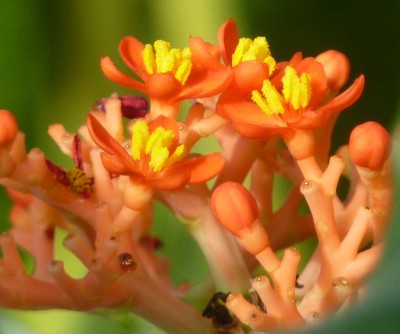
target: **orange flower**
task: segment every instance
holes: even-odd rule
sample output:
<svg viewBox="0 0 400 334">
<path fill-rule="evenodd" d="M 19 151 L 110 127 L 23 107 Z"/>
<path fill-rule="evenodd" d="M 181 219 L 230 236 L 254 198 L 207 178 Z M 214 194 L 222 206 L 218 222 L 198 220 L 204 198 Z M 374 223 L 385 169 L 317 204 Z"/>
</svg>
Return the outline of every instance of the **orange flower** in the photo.
<svg viewBox="0 0 400 334">
<path fill-rule="evenodd" d="M 232 69 L 233 77 L 229 90 L 236 94 L 260 88 L 264 80 L 269 78 L 275 69 L 275 61 L 271 54 L 267 40 L 263 37 L 257 37 L 253 40 L 249 38 L 239 38 L 237 26 L 234 20 L 228 19 L 220 28 L 218 34 L 218 44 L 220 53 L 224 63 Z"/>
<path fill-rule="evenodd" d="M 230 72 L 222 67 L 215 68 L 216 55 L 210 54 L 210 46 L 196 39 L 192 43 L 195 48 L 185 48 L 181 50 L 174 48 L 166 41 L 158 40 L 153 45 L 147 44 L 145 45 L 133 37 L 124 37 L 120 43 L 119 50 L 122 58 L 127 65 L 141 80 L 141 82 L 120 72 L 115 66 L 109 57 L 101 58 L 102 70 L 107 77 L 117 83 L 149 95 L 152 100 L 157 102 L 162 106 L 172 105 L 184 99 L 208 97 L 219 94 L 230 82 Z M 197 64 L 195 59 L 202 59 L 205 63 Z M 203 57 L 205 53 L 209 57 Z"/>
<path fill-rule="evenodd" d="M 224 165 L 224 161 L 220 154 L 216 153 L 204 156 L 188 158 L 185 146 L 179 143 L 179 131 L 177 123 L 172 119 L 164 116 L 160 116 L 149 123 L 143 120 L 135 122 L 132 129 L 132 144 L 130 153 L 117 141 L 113 138 L 93 115 L 88 115 L 87 124 L 90 135 L 96 144 L 105 151 L 100 155 L 104 166 L 111 174 L 127 175 L 135 179 L 135 183 L 143 183 L 154 189 L 171 190 L 179 188 L 189 184 L 205 182 L 217 175 Z"/>
<path fill-rule="evenodd" d="M 217 106 L 217 112 L 232 122 L 236 130 L 247 137 L 262 138 L 277 134 L 282 134 L 295 129 L 311 129 L 323 126 L 333 113 L 339 112 L 353 104 L 361 95 L 364 85 L 364 75 L 359 76 L 349 88 L 341 94 L 335 97 L 326 103 L 322 102 L 330 91 L 326 74 L 323 65 L 314 58 L 303 58 L 298 52 L 288 63 L 280 63 L 272 77 L 263 81 L 261 89 L 249 91 L 245 96 L 228 91 L 222 95 Z"/>
</svg>

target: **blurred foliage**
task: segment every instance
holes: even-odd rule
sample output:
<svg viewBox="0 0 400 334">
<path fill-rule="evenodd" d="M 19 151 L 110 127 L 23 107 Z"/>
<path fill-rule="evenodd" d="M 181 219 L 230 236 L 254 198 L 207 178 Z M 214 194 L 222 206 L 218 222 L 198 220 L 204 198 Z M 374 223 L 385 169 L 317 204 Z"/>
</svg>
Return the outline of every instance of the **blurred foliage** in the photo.
<svg viewBox="0 0 400 334">
<path fill-rule="evenodd" d="M 331 48 L 347 53 L 352 64 L 351 79 L 364 72 L 367 83 L 362 99 L 340 117 L 334 140 L 335 147 L 346 142 L 351 128 L 357 123 L 368 120 L 378 120 L 391 130 L 400 122 L 400 67 L 399 59 L 400 45 L 399 30 L 400 2 L 388 0 L 377 1 L 361 0 L 343 1 L 295 0 L 254 0 L 250 1 L 230 0 L 115 0 L 58 1 L 44 0 L 0 0 L 0 108 L 13 111 L 17 116 L 21 129 L 27 133 L 28 147 L 40 146 L 53 160 L 63 160 L 46 134 L 48 124 L 60 122 L 73 132 L 85 119 L 86 113 L 95 101 L 116 91 L 123 94 L 128 92 L 105 79 L 100 70 L 99 61 L 101 56 L 110 55 L 120 67 L 124 68 L 118 54 L 118 42 L 124 35 L 133 35 L 146 43 L 161 38 L 179 46 L 186 46 L 189 34 L 199 35 L 214 43 L 218 27 L 229 17 L 236 19 L 242 36 L 266 35 L 276 59 L 287 59 L 295 52 L 301 50 L 305 56 L 317 54 Z M 323 332 L 355 332 L 357 326 L 367 334 L 372 327 L 382 333 L 389 333 L 396 325 L 400 294 L 397 278 L 399 273 L 399 249 L 397 241 L 400 236 L 399 226 L 394 224 L 389 239 L 388 253 L 378 272 L 371 280 L 371 292 L 367 301 L 336 321 L 329 321 Z M 10 312 L 5 311 L 0 314 L 0 333 L 73 333 L 77 334 L 128 333 L 126 329 L 105 318 L 61 311 Z M 204 260 L 183 228 L 163 211 L 158 211 L 157 233 L 165 239 L 167 254 L 177 259 L 172 265 L 172 272 L 176 283 L 189 275 L 191 279 L 204 275 Z M 139 319 L 129 332 L 142 333 L 157 332 Z M 8 201 L 2 194 L 0 206 L 1 223 L 6 225 Z M 185 241 L 185 255 L 176 246 L 177 240 Z M 19 323 L 26 323 L 26 331 L 21 330 Z M 400 221 L 398 213 L 393 220 Z M 188 266 L 188 256 L 192 256 Z"/>
</svg>

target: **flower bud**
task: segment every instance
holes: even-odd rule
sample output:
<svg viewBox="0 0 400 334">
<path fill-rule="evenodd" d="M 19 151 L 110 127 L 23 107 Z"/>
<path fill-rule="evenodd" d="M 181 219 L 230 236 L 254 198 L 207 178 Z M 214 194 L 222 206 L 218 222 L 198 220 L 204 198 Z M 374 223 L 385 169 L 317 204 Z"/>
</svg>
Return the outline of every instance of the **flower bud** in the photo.
<svg viewBox="0 0 400 334">
<path fill-rule="evenodd" d="M 329 50 L 322 53 L 316 57 L 317 61 L 322 64 L 326 76 L 328 80 L 328 86 L 331 91 L 336 92 L 340 90 L 348 80 L 350 69 L 350 64 L 347 56 L 342 53 L 335 50 Z"/>
<path fill-rule="evenodd" d="M 127 96 L 122 96 L 120 97 L 122 109 L 122 112 L 123 116 L 129 119 L 132 119 L 145 116 L 149 109 L 148 102 L 144 97 L 139 96 L 135 96 L 125 95 Z"/>
<path fill-rule="evenodd" d="M 246 229 L 250 229 L 258 217 L 259 214 L 257 204 L 251 193 L 244 187 L 238 183 L 230 181 L 231 182 L 225 182 L 215 189 L 212 196 L 211 201 L 212 210 L 217 218 L 224 227 L 236 236 L 240 236 L 242 230 Z"/>
<path fill-rule="evenodd" d="M 349 151 L 351 159 L 355 165 L 373 170 L 377 170 L 381 168 L 389 155 L 391 146 L 391 138 L 388 132 L 379 124 L 373 121 L 369 121 L 358 126 L 352 131 L 349 142 Z"/>
<path fill-rule="evenodd" d="M 5 146 L 11 143 L 15 138 L 18 132 L 18 127 L 17 122 L 13 114 L 6 110 L 0 110 L 0 147 L 1 147 Z"/>
<path fill-rule="evenodd" d="M 110 98 L 118 98 L 121 102 L 121 112 L 123 116 L 129 119 L 133 119 L 145 116 L 149 109 L 148 102 L 144 97 L 127 95 L 118 97 L 118 95 L 114 95 Z M 104 98 L 106 99 L 97 100 L 93 108 L 99 111 L 105 111 L 105 105 L 109 98 Z"/>
</svg>

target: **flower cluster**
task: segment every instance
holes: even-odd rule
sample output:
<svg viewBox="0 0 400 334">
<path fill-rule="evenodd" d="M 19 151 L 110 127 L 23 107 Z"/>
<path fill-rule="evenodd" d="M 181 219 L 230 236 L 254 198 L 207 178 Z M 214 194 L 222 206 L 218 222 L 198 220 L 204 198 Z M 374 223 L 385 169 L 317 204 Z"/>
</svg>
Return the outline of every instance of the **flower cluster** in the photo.
<svg viewBox="0 0 400 334">
<path fill-rule="evenodd" d="M 384 128 L 375 122 L 362 123 L 353 130 L 348 143 L 330 157 L 330 139 L 338 114 L 355 103 L 363 91 L 365 76 L 359 75 L 346 89 L 350 68 L 347 56 L 332 49 L 313 57 L 304 57 L 299 51 L 286 61 L 276 61 L 265 37 L 240 38 L 235 21 L 229 20 L 220 27 L 217 44 L 208 43 L 199 37 L 191 37 L 186 48 L 178 50 L 162 39 L 146 45 L 132 37 L 125 37 L 120 44 L 120 55 L 135 77 L 119 71 L 109 57 L 101 58 L 101 67 L 105 75 L 116 83 L 140 92 L 149 97 L 112 95 L 97 102 L 88 113 L 86 123 L 75 133 L 67 132 L 61 123 L 49 126 L 49 135 L 75 165 L 68 170 L 56 165 L 37 148 L 26 152 L 24 135 L 19 131 L 16 120 L 9 111 L 0 111 L 0 180 L 13 202 L 10 215 L 11 229 L 0 236 L 0 304 L 4 307 L 24 309 L 39 308 L 59 308 L 89 311 L 98 308 L 122 307 L 143 317 L 170 333 L 243 333 L 246 327 L 259 332 L 309 323 L 333 313 L 362 293 L 364 280 L 373 269 L 381 254 L 393 196 L 390 166 L 391 138 Z M 197 242 L 209 265 L 212 283 L 198 298 L 205 304 L 202 312 L 183 300 L 184 295 L 198 291 L 195 286 L 175 286 L 171 281 L 167 265 L 157 249 L 163 244 L 152 232 L 154 207 L 156 201 L 165 205 L 187 229 Z M 55 234 L 58 229 L 67 232 L 62 244 L 85 265 L 86 273 L 80 278 L 70 276 L 56 257 Z M 273 204 L 276 179 L 284 177 L 292 184 L 291 191 L 279 207 Z M 217 152 L 195 153 L 193 147 L 206 136 L 214 136 L 221 147 Z M 318 241 L 314 253 L 305 265 L 300 266 L 302 248 L 295 246 L 312 237 Z M 340 177 L 348 178 L 350 187 L 344 199 L 336 193 Z M 33 270 L 27 270 L 19 252 L 20 248 L 27 251 L 35 261 Z M 182 112 L 184 100 L 191 102 L 188 110 Z"/>
</svg>

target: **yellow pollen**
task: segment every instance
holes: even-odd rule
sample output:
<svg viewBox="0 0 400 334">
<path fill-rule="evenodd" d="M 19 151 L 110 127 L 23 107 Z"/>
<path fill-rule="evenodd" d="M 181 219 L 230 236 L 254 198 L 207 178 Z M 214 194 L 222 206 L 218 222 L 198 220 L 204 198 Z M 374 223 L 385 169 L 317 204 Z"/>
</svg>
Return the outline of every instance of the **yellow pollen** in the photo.
<svg viewBox="0 0 400 334">
<path fill-rule="evenodd" d="M 88 193 L 93 192 L 93 180 L 86 175 L 84 171 L 79 168 L 75 167 L 71 168 L 66 174 L 67 179 L 70 183 L 70 187 L 73 191 L 81 194 L 84 193 Z"/>
<path fill-rule="evenodd" d="M 285 110 L 282 101 L 282 97 L 276 89 L 269 80 L 264 80 L 263 85 L 261 90 L 262 94 L 256 90 L 252 92 L 252 99 L 261 109 L 264 113 L 268 115 L 272 115 L 283 114 Z"/>
<path fill-rule="evenodd" d="M 259 62 L 268 64 L 270 75 L 274 71 L 276 62 L 275 61 L 271 54 L 268 43 L 265 37 L 258 37 L 253 40 L 246 38 L 241 38 L 232 56 L 232 66 L 237 66 L 239 63 L 252 60 L 255 60 Z"/>
<path fill-rule="evenodd" d="M 142 152 L 147 142 L 150 135 L 149 133 L 149 129 L 147 123 L 144 121 L 138 121 L 133 125 L 132 130 L 132 137 L 131 150 L 132 156 L 134 160 L 140 160 L 141 156 L 141 152 Z"/>
<path fill-rule="evenodd" d="M 170 166 L 181 160 L 185 153 L 186 148 L 185 148 L 184 144 L 182 144 L 178 146 L 173 153 L 168 159 L 165 164 L 165 167 Z"/>
<path fill-rule="evenodd" d="M 165 167 L 170 166 L 182 159 L 184 155 L 185 151 L 184 145 L 181 145 L 176 148 L 174 152 L 169 152 L 175 136 L 173 131 L 164 129 L 163 127 L 159 127 L 150 134 L 150 131 L 148 125 L 145 121 L 138 121 L 133 125 L 132 132 L 132 158 L 137 161 L 143 158 L 142 155 L 143 154 L 149 157 L 149 165 L 153 170 L 155 172 L 159 172 Z"/>
<path fill-rule="evenodd" d="M 162 127 L 158 127 L 155 131 L 153 131 L 148 140 L 146 144 L 145 151 L 146 154 L 150 154 L 152 151 L 162 147 L 169 149 L 175 136 L 173 132 L 170 130 L 166 130 Z"/>
<path fill-rule="evenodd" d="M 146 44 L 142 53 L 143 61 L 147 72 L 151 75 L 157 73 L 173 73 L 176 79 L 183 85 L 185 84 L 191 72 L 192 67 L 191 56 L 191 52 L 189 48 L 185 48 L 181 50 L 176 48 L 171 48 L 170 43 L 162 40 L 158 40 L 154 42 L 154 47 L 150 44 Z"/>
<path fill-rule="evenodd" d="M 152 45 L 148 44 L 146 44 L 143 51 L 142 52 L 142 56 L 144 64 L 145 67 L 147 72 L 151 75 L 154 74 L 156 66 L 155 62 L 155 58 L 154 51 Z"/>
<path fill-rule="evenodd" d="M 168 148 L 164 147 L 155 147 L 150 153 L 150 159 L 149 166 L 153 168 L 154 172 L 159 172 L 164 166 L 169 156 L 169 152 Z"/>
<path fill-rule="evenodd" d="M 304 73 L 299 77 L 295 69 L 288 65 L 285 69 L 285 73 L 282 79 L 283 88 L 282 90 L 283 96 L 286 102 L 290 103 L 294 110 L 298 110 L 301 106 L 301 108 L 305 108 L 308 104 L 310 100 L 311 96 L 311 89 L 310 76 L 308 73 Z"/>
</svg>

